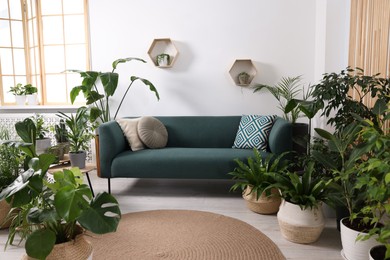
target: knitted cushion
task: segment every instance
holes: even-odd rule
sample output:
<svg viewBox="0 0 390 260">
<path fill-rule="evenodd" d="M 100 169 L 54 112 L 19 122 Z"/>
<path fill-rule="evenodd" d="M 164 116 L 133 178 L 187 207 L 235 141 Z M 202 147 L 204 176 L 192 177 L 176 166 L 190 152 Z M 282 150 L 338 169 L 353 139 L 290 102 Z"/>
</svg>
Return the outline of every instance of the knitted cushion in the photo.
<svg viewBox="0 0 390 260">
<path fill-rule="evenodd" d="M 233 148 L 237 148 L 250 149 L 256 148 L 260 150 L 266 151 L 268 144 L 268 137 L 271 130 L 276 117 L 275 115 L 268 116 L 254 115 L 243 115 L 240 122 L 236 137 L 234 143 Z"/>
<path fill-rule="evenodd" d="M 118 119 L 117 121 L 121 128 L 126 138 L 127 139 L 132 151 L 136 151 L 144 149 L 144 146 L 141 140 L 138 135 L 137 127 L 140 120 L 140 118 L 135 118 L 137 119 Z"/>
<path fill-rule="evenodd" d="M 164 125 L 157 119 L 153 117 L 147 116 L 143 117 L 141 117 L 141 118 L 138 125 L 138 134 L 143 143 L 148 147 L 153 149 L 157 148 L 161 148 L 166 146 L 168 139 L 168 133 Z"/>
</svg>

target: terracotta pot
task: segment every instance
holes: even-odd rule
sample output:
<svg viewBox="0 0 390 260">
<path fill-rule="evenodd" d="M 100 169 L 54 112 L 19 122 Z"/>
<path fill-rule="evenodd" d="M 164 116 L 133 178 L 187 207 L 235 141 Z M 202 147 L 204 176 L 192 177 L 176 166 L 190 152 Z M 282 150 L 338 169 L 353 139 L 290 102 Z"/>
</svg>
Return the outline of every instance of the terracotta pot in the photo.
<svg viewBox="0 0 390 260">
<path fill-rule="evenodd" d="M 279 211 L 277 217 L 280 229 L 283 237 L 290 241 L 295 243 L 306 244 L 314 242 L 318 239 L 322 232 L 325 226 L 325 222 L 322 210 L 322 204 L 319 205 L 318 208 L 309 208 L 302 210 L 299 205 L 298 205 L 282 200 Z"/>
<path fill-rule="evenodd" d="M 259 199 L 257 199 L 257 192 L 252 192 L 251 194 L 252 186 L 247 186 L 246 190 L 243 193 L 243 197 L 246 201 L 247 205 L 248 208 L 254 212 L 261 214 L 274 214 L 278 211 L 281 201 L 280 197 L 279 196 L 279 191 L 276 189 L 272 189 L 271 192 L 272 196 L 268 197 L 266 195 L 264 192 L 260 195 Z"/>
<path fill-rule="evenodd" d="M 10 203 L 9 205 L 6 201 L 7 200 L 1 200 L 0 203 L 0 229 L 4 229 L 9 227 L 11 223 L 11 221 L 4 222 L 7 216 L 11 209 Z"/>
<path fill-rule="evenodd" d="M 342 247 L 343 247 L 342 254 L 345 259 L 350 260 L 365 260 L 369 258 L 369 252 L 372 247 L 379 245 L 379 244 L 376 240 L 376 236 L 371 236 L 368 240 L 362 241 L 356 241 L 356 238 L 360 235 L 364 235 L 368 233 L 366 233 L 354 230 L 346 226 L 345 224 L 350 218 L 343 218 L 340 222 L 340 227 Z"/>
</svg>

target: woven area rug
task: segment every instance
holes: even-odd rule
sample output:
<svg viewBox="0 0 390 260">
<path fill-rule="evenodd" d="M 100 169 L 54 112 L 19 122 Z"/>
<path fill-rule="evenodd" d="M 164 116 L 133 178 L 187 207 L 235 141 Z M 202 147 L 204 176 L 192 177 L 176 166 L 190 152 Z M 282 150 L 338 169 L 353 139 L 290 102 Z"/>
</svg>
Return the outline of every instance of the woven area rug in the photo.
<svg viewBox="0 0 390 260">
<path fill-rule="evenodd" d="M 88 234 L 88 239 L 93 245 L 93 259 L 97 260 L 102 259 L 132 259 L 136 260 L 169 259 L 185 260 L 190 259 L 215 259 L 228 260 L 232 259 L 259 260 L 277 260 L 285 258 L 277 246 L 266 236 L 258 230 L 243 221 L 217 214 L 201 211 L 179 210 L 157 210 L 123 214 L 117 232 L 103 235 Z"/>
</svg>

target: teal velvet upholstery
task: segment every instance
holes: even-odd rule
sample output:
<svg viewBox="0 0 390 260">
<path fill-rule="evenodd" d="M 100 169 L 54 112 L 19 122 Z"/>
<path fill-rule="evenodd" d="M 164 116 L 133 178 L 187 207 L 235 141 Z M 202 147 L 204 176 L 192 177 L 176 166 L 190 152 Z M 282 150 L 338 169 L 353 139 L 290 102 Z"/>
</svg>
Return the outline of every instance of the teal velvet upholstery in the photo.
<svg viewBox="0 0 390 260">
<path fill-rule="evenodd" d="M 146 149 L 135 152 L 131 151 L 120 127 L 115 121 L 102 124 L 99 128 L 100 177 L 107 178 L 123 177 L 138 178 L 179 178 L 202 179 L 212 179 L 231 178 L 227 173 L 233 170 L 236 166 L 233 159 L 237 158 L 244 160 L 253 155 L 252 149 L 242 149 L 232 148 L 240 122 L 241 116 L 166 116 L 157 118 L 166 126 L 168 133 L 168 140 L 167 147 L 160 149 Z M 279 154 L 285 151 L 290 151 L 292 146 L 292 132 L 291 124 L 278 116 L 270 133 L 268 146 L 271 152 Z"/>
</svg>

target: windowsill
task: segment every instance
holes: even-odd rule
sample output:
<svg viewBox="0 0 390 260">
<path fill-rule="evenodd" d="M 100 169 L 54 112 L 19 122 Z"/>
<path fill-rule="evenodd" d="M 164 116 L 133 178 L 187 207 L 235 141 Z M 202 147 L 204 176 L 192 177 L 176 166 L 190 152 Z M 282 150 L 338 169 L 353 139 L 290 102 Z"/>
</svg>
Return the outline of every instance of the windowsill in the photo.
<svg viewBox="0 0 390 260">
<path fill-rule="evenodd" d="M 45 105 L 27 106 L 29 105 L 21 106 L 14 105 L 12 106 L 0 106 L 0 113 L 55 113 L 59 112 L 70 113 L 76 112 L 79 107 L 80 106 L 64 105 Z"/>
</svg>

